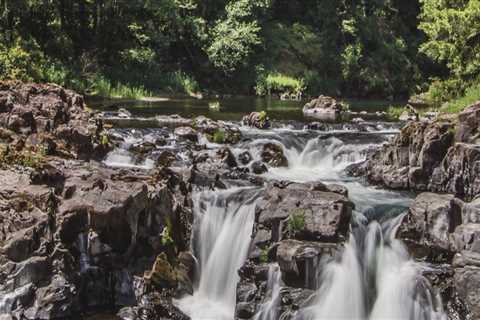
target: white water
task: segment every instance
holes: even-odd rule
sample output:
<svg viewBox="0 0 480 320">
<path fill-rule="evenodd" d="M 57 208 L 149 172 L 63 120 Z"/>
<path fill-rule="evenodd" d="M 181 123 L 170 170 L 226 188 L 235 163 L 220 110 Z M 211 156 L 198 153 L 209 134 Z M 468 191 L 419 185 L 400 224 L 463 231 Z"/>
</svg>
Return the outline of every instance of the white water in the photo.
<svg viewBox="0 0 480 320">
<path fill-rule="evenodd" d="M 280 301 L 281 277 L 281 273 L 278 264 L 273 264 L 269 266 L 267 286 L 267 301 L 262 304 L 259 309 L 255 317 L 255 320 L 274 320 L 278 319 L 278 308 Z"/>
<path fill-rule="evenodd" d="M 245 198 L 235 199 L 236 193 L 249 190 L 243 189 L 234 189 L 230 191 L 198 193 L 194 201 L 195 227 L 193 240 L 195 247 L 194 251 L 199 262 L 200 277 L 198 286 L 193 296 L 188 296 L 175 302 L 181 309 L 194 320 L 198 319 L 234 319 L 236 285 L 239 279 L 237 272 L 245 261 L 250 243 L 250 237 L 253 226 L 255 203 L 252 198 L 256 195 Z"/>
<path fill-rule="evenodd" d="M 432 292 L 427 282 L 421 275 L 422 265 L 411 260 L 402 242 L 393 238 L 400 218 L 391 219 L 381 225 L 377 221 L 365 226 L 367 218 L 360 214 L 378 206 L 407 206 L 411 200 L 408 196 L 397 193 L 366 186 L 355 180 L 345 178 L 342 172 L 347 165 L 365 159 L 362 151 L 369 145 L 347 145 L 337 138 L 332 137 L 324 139 L 313 138 L 307 141 L 302 149 L 298 147 L 298 140 L 288 147 L 278 138 L 257 139 L 245 146 L 253 156 L 254 160 L 259 158 L 260 145 L 269 142 L 281 145 L 289 162 L 288 168 L 270 168 L 265 178 L 302 182 L 319 181 L 344 184 L 349 190 L 349 197 L 356 205 L 355 219 L 358 225 L 351 234 L 339 260 L 319 265 L 320 271 L 313 272 L 321 276 L 315 282 L 320 284 L 314 304 L 298 312 L 297 319 L 320 320 L 446 320 L 439 298 Z M 195 251 L 200 262 L 200 282 L 194 295 L 177 301 L 178 306 L 195 320 L 204 319 L 233 319 L 235 307 L 235 287 L 238 280 L 237 270 L 243 263 L 247 253 L 253 221 L 254 202 L 230 201 L 225 200 L 239 190 L 203 193 L 203 200 L 197 199 L 195 208 L 196 230 L 193 241 L 196 246 Z M 274 320 L 279 318 L 278 307 L 280 302 L 281 274 L 272 267 L 269 273 L 266 298 L 258 308 L 255 320 Z M 239 154 L 240 149 L 236 149 L 234 154 Z"/>
<path fill-rule="evenodd" d="M 421 275 L 421 265 L 411 260 L 402 242 L 394 237 L 402 215 L 381 225 L 374 221 L 366 227 L 363 246 L 360 246 L 353 233 L 346 245 L 340 261 L 329 263 L 321 276 L 322 285 L 319 289 L 315 303 L 298 315 L 297 319 L 326 320 L 336 319 L 379 320 L 447 320 L 438 296 L 433 294 L 426 280 Z M 371 308 L 368 302 L 373 302 Z"/>
</svg>

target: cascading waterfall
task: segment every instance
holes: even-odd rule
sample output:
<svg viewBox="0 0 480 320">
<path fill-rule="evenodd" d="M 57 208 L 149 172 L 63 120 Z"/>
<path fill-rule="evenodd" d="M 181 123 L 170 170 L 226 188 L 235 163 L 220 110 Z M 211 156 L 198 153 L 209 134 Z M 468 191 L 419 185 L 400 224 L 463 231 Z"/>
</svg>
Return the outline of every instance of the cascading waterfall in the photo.
<svg viewBox="0 0 480 320">
<path fill-rule="evenodd" d="M 269 266 L 267 286 L 267 294 L 268 300 L 260 306 L 260 308 L 255 317 L 255 320 L 274 320 L 278 319 L 278 311 L 277 309 L 280 302 L 281 277 L 281 273 L 278 264 L 273 264 Z"/>
<path fill-rule="evenodd" d="M 199 272 L 200 276 L 198 286 L 193 296 L 189 296 L 177 301 L 178 306 L 193 319 L 233 319 L 235 307 L 235 295 L 236 285 L 239 279 L 237 272 L 245 260 L 247 255 L 254 221 L 255 199 L 259 191 L 249 188 L 239 188 L 221 192 L 206 192 L 198 194 L 194 201 L 195 226 L 193 242 L 195 255 L 199 262 Z"/>
<path fill-rule="evenodd" d="M 372 320 L 447 320 L 440 299 L 433 291 L 428 282 L 421 274 L 421 266 L 410 258 L 402 242 L 394 237 L 403 215 L 385 222 L 381 225 L 375 221 L 371 222 L 368 226 L 359 226 L 351 235 L 340 260 L 329 263 L 321 275 L 321 285 L 318 291 L 315 303 L 301 312 L 296 319 L 323 320 L 339 319 Z M 358 235 L 363 234 L 363 238 L 357 239 Z"/>
<path fill-rule="evenodd" d="M 248 148 L 254 159 L 259 159 L 260 147 L 265 143 L 275 143 L 281 146 L 289 162 L 289 168 L 271 168 L 265 177 L 269 178 L 305 182 L 313 181 L 340 182 L 349 188 L 349 197 L 357 205 L 351 234 L 339 259 L 313 266 L 318 269 L 307 271 L 319 277 L 315 281 L 319 286 L 313 304 L 299 311 L 296 316 L 297 320 L 330 320 L 334 319 L 365 320 L 446 320 L 440 300 L 434 293 L 427 280 L 421 276 L 422 266 L 411 260 L 402 242 L 394 237 L 402 216 L 385 214 L 381 223 L 374 221 L 368 224 L 371 215 L 385 212 L 389 207 L 406 208 L 411 200 L 410 196 L 366 186 L 357 181 L 343 176 L 342 171 L 347 165 L 364 159 L 364 149 L 370 146 L 366 144 L 348 144 L 337 138 L 331 136 L 309 139 L 294 137 L 285 138 L 280 135 L 274 138 L 261 138 L 248 143 L 235 150 L 236 154 Z M 177 301 L 177 306 L 194 319 L 233 319 L 235 307 L 235 289 L 238 278 L 237 271 L 246 258 L 250 241 L 250 235 L 254 221 L 255 200 L 259 190 L 238 188 L 226 191 L 206 192 L 198 194 L 195 200 L 195 228 L 192 242 L 199 265 L 200 276 L 195 294 Z M 255 315 L 254 320 L 275 320 L 279 318 L 278 309 L 280 301 L 281 275 L 278 265 L 270 265 L 266 297 Z"/>
</svg>

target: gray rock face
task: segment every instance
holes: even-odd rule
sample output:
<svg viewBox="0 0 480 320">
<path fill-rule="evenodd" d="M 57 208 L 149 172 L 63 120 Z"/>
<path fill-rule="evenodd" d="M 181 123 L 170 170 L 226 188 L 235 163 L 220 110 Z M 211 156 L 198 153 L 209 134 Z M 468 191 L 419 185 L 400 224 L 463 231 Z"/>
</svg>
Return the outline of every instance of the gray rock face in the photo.
<svg viewBox="0 0 480 320">
<path fill-rule="evenodd" d="M 344 195 L 337 193 L 314 190 L 311 185 L 299 184 L 291 184 L 284 187 L 280 186 L 271 186 L 267 188 L 263 204 L 260 206 L 259 223 L 266 225 L 271 226 L 272 230 L 278 230 L 282 233 L 289 231 L 296 234 L 298 238 L 312 240 L 333 241 L 337 241 L 345 236 L 347 232 L 353 205 Z M 273 234 L 274 241 L 278 241 L 281 237 L 281 234 Z"/>
<path fill-rule="evenodd" d="M 308 103 L 303 107 L 303 111 L 304 115 L 317 118 L 323 120 L 335 120 L 347 109 L 343 104 L 337 101 L 331 97 L 321 95 L 317 98 L 313 100 Z"/>
<path fill-rule="evenodd" d="M 429 191 L 447 193 L 451 193 L 460 198 L 470 200 L 480 193 L 480 146 L 475 144 L 478 139 L 478 128 L 480 124 L 480 104 L 476 103 L 457 116 L 457 121 L 448 120 L 420 121 L 409 122 L 401 131 L 400 135 L 396 137 L 393 141 L 369 156 L 365 168 L 365 173 L 368 180 L 373 183 L 378 183 L 394 189 L 411 189 L 421 191 Z"/>
<path fill-rule="evenodd" d="M 454 201 L 454 195 L 442 195 L 431 193 L 422 193 L 416 198 L 409 211 L 405 217 L 397 234 L 413 249 L 416 256 L 421 257 L 426 256 L 429 260 L 444 259 L 447 261 L 452 257 L 454 251 L 451 243 L 450 236 L 455 230 L 462 223 L 461 208 L 458 203 Z"/>
<path fill-rule="evenodd" d="M 454 280 L 456 289 L 460 297 L 466 304 L 470 312 L 473 319 L 478 319 L 480 315 L 480 254 L 475 252 L 465 251 L 457 255 L 454 260 L 453 263 L 455 270 Z"/>
<path fill-rule="evenodd" d="M 284 282 L 288 285 L 295 287 L 306 288 L 314 290 L 320 286 L 316 282 L 319 263 L 333 259 L 338 249 L 338 245 L 334 243 L 329 243 L 307 242 L 295 240 L 283 240 L 278 245 L 276 258 L 281 269 Z"/>
</svg>

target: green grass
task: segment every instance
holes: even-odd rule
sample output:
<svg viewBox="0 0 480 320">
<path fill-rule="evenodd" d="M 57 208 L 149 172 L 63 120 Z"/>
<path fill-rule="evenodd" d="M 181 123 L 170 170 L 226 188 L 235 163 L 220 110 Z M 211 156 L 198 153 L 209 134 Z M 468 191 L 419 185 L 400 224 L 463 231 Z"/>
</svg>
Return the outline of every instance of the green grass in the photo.
<svg viewBox="0 0 480 320">
<path fill-rule="evenodd" d="M 402 113 L 406 110 L 404 106 L 390 106 L 386 109 L 387 117 L 390 119 L 398 119 Z"/>
<path fill-rule="evenodd" d="M 470 105 L 474 103 L 480 99 L 480 83 L 472 86 L 468 88 L 463 96 L 452 100 L 444 104 L 439 110 L 443 113 L 456 113 L 460 112 Z"/>
<path fill-rule="evenodd" d="M 158 84 L 161 89 L 163 90 L 175 93 L 182 93 L 190 95 L 194 95 L 200 91 L 200 87 L 197 81 L 191 76 L 184 72 L 180 71 L 176 71 L 174 72 L 166 73 L 162 78 L 161 83 Z"/>
<path fill-rule="evenodd" d="M 93 95 L 104 97 L 113 98 L 119 98 L 138 99 L 152 96 L 152 93 L 144 88 L 143 86 L 132 86 L 119 83 L 114 84 L 109 80 L 103 77 L 97 77 L 93 82 L 91 86 L 91 90 Z"/>
<path fill-rule="evenodd" d="M 287 92 L 294 93 L 303 92 L 305 88 L 304 81 L 303 79 L 299 79 L 278 73 L 273 74 L 269 74 L 265 77 L 261 77 L 257 82 L 256 87 L 256 93 L 259 95 L 265 95 L 273 93 L 271 92 L 282 93 Z"/>
</svg>

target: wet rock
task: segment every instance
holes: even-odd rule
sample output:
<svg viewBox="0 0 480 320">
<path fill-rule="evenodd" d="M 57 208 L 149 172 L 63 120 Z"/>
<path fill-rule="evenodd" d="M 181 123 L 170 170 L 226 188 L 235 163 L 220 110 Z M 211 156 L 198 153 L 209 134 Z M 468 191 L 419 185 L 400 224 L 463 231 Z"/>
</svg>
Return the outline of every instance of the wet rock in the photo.
<svg viewBox="0 0 480 320">
<path fill-rule="evenodd" d="M 239 162 L 243 165 L 247 165 L 251 162 L 253 158 L 249 151 L 243 151 L 238 157 Z"/>
<path fill-rule="evenodd" d="M 266 191 L 262 202 L 259 206 L 259 218 L 257 222 L 270 226 L 273 233 L 273 240 L 279 240 L 284 236 L 289 235 L 300 239 L 330 241 L 337 241 L 345 237 L 347 232 L 353 207 L 353 204 L 343 195 L 337 193 L 313 190 L 312 186 L 308 184 L 290 184 L 286 186 L 270 185 Z M 276 230 L 280 230 L 283 234 L 278 234 Z"/>
<path fill-rule="evenodd" d="M 172 151 L 168 150 L 163 150 L 158 156 L 156 160 L 156 163 L 158 166 L 167 167 L 171 166 L 174 161 L 176 160 L 176 156 Z"/>
<path fill-rule="evenodd" d="M 462 222 L 461 210 L 461 205 L 455 201 L 453 195 L 443 195 L 431 193 L 421 193 L 415 200 L 408 213 L 404 218 L 398 232 L 398 236 L 404 240 L 413 252 L 416 257 L 438 262 L 443 261 L 450 261 L 455 251 L 452 245 L 450 237 L 455 230 Z"/>
<path fill-rule="evenodd" d="M 367 178 L 370 182 L 376 183 L 380 183 L 388 187 L 396 189 L 405 189 L 428 190 L 430 179 L 435 168 L 439 166 L 442 162 L 453 142 L 453 124 L 446 122 L 435 122 L 431 123 L 417 122 L 409 122 L 401 131 L 391 144 L 387 144 L 371 155 L 370 155 L 366 166 Z"/>
<path fill-rule="evenodd" d="M 255 174 L 260 175 L 268 171 L 268 169 L 266 165 L 262 162 L 260 161 L 256 161 L 251 164 L 251 166 L 252 172 Z"/>
<path fill-rule="evenodd" d="M 325 261 L 333 259 L 336 254 L 338 249 L 338 245 L 334 243 L 307 242 L 295 240 L 284 240 L 279 243 L 276 258 L 282 273 L 282 278 L 285 283 L 290 286 L 304 288 L 308 288 L 314 290 L 320 286 L 316 283 L 318 268 L 321 261 Z"/>
<path fill-rule="evenodd" d="M 263 162 L 271 166 L 276 167 L 287 167 L 288 165 L 288 161 L 285 155 L 284 154 L 282 147 L 276 144 L 272 143 L 268 143 L 264 145 L 263 144 L 261 155 Z"/>
<path fill-rule="evenodd" d="M 479 129 L 480 123 L 480 102 L 476 102 L 468 107 L 464 110 L 458 115 L 459 123 L 458 128 L 455 135 L 456 141 L 468 143 L 478 144 L 480 141 L 480 133 Z"/>
<path fill-rule="evenodd" d="M 454 280 L 456 289 L 460 297 L 466 304 L 470 312 L 473 320 L 480 317 L 480 293 L 478 289 L 480 285 L 480 254 L 469 251 L 463 251 L 462 253 L 455 256 L 453 263 L 455 270 Z"/>
<path fill-rule="evenodd" d="M 198 140 L 198 133 L 193 128 L 189 127 L 179 127 L 174 130 L 174 134 L 180 138 L 183 139 L 188 140 L 193 142 L 197 142 Z"/>
<path fill-rule="evenodd" d="M 472 199 L 480 193 L 480 145 L 458 143 L 451 147 L 439 167 L 435 168 L 432 174 L 429 186 L 429 189 L 436 192 L 446 192 L 455 194 L 458 197 L 465 199 Z"/>
<path fill-rule="evenodd" d="M 243 117 L 242 121 L 243 125 L 252 127 L 260 129 L 268 129 L 270 126 L 270 120 L 267 115 L 266 112 L 262 111 L 263 112 L 252 112 L 249 114 Z"/>
<path fill-rule="evenodd" d="M 172 266 L 169 262 L 165 253 L 161 253 L 156 259 L 151 271 L 145 274 L 144 278 L 147 284 L 155 286 L 159 288 L 174 288 L 177 284 L 177 276 Z"/>
<path fill-rule="evenodd" d="M 480 253 L 480 224 L 474 223 L 467 223 L 459 226 L 455 229 L 455 232 L 451 235 L 452 247 L 456 252 L 460 252 L 465 250 Z"/>
<path fill-rule="evenodd" d="M 313 117 L 318 118 L 324 120 L 337 120 L 341 113 L 346 111 L 347 109 L 345 105 L 337 101 L 331 97 L 321 95 L 317 98 L 313 100 L 308 103 L 303 107 L 303 111 L 304 115 Z"/>
<path fill-rule="evenodd" d="M 226 148 L 222 148 L 217 151 L 217 155 L 219 156 L 221 162 L 231 168 L 237 167 L 237 163 L 236 159 L 231 150 L 232 149 Z"/>
</svg>

